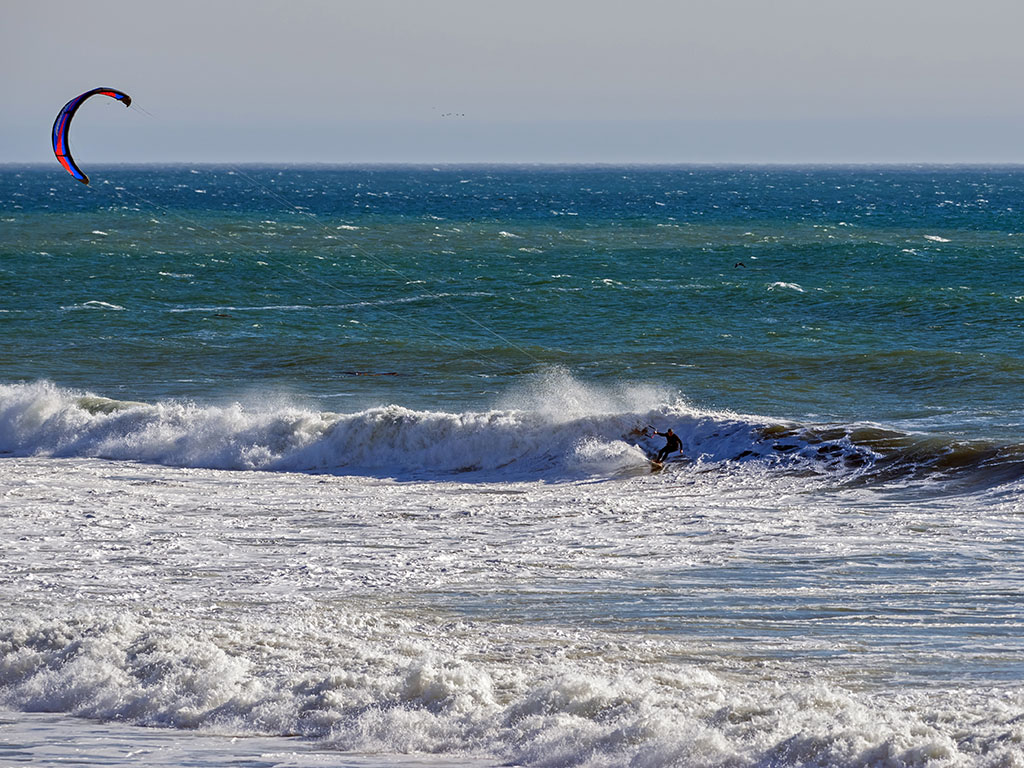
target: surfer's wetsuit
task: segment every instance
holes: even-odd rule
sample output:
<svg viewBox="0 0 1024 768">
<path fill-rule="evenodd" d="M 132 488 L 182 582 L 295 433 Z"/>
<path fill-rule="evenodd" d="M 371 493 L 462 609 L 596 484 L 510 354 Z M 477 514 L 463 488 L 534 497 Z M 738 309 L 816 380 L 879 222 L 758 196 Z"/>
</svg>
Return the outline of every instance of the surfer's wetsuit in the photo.
<svg viewBox="0 0 1024 768">
<path fill-rule="evenodd" d="M 682 451 L 682 444 L 680 438 L 670 429 L 664 433 L 656 431 L 653 434 L 665 437 L 667 442 L 663 449 L 660 450 L 656 459 L 659 462 L 663 462 L 666 457 L 673 452 Z"/>
</svg>

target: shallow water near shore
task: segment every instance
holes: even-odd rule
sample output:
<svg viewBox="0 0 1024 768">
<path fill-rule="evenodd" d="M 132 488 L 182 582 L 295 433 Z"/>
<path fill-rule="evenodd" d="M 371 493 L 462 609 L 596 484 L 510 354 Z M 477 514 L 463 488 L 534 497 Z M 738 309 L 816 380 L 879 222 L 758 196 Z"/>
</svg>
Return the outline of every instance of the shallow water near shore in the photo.
<svg viewBox="0 0 1024 768">
<path fill-rule="evenodd" d="M 871 491 L 823 492 L 805 477 L 772 484 L 769 502 L 763 475 L 741 483 L 689 469 L 616 481 L 556 483 L 406 483 L 364 478 L 169 468 L 96 460 L 64 460 L 59 478 L 48 472 L 52 459 L 7 459 L 3 510 L 11 531 L 4 590 L 10 624 L 0 639 L 7 707 L 230 735 L 293 734 L 343 753 L 374 753 L 402 765 L 401 754 L 521 764 L 717 764 L 723 761 L 861 764 L 869 754 L 891 765 L 918 759 L 944 764 L 1016 764 L 1021 742 L 1020 506 L 1012 495 L 993 494 L 984 518 L 966 519 L 948 500 L 888 501 Z"/>
<path fill-rule="evenodd" d="M 108 766 L 131 765 L 162 766 L 242 766 L 246 768 L 390 768 L 397 765 L 413 768 L 485 768 L 494 762 L 469 759 L 403 756 L 393 759 L 378 755 L 340 754 L 334 750 L 319 750 L 307 741 L 297 737 L 229 736 L 196 733 L 160 728 L 150 728 L 50 714 L 0 712 L 0 753 L 6 765 L 87 765 Z"/>
</svg>

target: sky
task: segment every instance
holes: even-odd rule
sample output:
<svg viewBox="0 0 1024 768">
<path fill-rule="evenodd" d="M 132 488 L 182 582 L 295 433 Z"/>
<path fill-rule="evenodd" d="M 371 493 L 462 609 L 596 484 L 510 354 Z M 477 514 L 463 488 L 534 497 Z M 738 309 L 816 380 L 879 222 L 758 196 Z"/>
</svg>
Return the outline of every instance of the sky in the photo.
<svg viewBox="0 0 1024 768">
<path fill-rule="evenodd" d="M 132 109 L 98 96 L 86 103 L 75 118 L 70 142 L 78 162 L 295 163 L 1024 163 L 1024 103 L 1017 90 L 1024 67 L 1024 4 L 1016 0 L 619 0 L 244 0 L 178 0 L 158 3 L 141 0 L 0 0 L 0 90 L 0 163 L 53 162 L 49 131 L 58 109 L 74 95 L 97 86 L 118 88 L 133 96 Z"/>
</svg>

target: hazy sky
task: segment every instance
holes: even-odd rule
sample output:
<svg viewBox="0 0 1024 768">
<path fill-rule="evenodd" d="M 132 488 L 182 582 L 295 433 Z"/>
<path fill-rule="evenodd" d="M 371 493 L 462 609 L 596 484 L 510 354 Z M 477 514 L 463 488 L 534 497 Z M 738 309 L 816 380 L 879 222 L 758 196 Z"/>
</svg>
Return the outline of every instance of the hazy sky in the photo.
<svg viewBox="0 0 1024 768">
<path fill-rule="evenodd" d="M 3 111 L 0 121 L 0 162 L 52 161 L 48 135 L 56 112 L 72 95 L 100 85 L 129 92 L 140 110 L 95 97 L 80 110 L 70 138 L 79 162 L 507 162 L 1024 162 L 1024 109 L 1018 87 L 1024 67 L 1024 2 L 1005 0 L 664 0 L 419 0 L 178 0 L 160 3 L 143 0 L 0 0 L 0 63 Z"/>
</svg>

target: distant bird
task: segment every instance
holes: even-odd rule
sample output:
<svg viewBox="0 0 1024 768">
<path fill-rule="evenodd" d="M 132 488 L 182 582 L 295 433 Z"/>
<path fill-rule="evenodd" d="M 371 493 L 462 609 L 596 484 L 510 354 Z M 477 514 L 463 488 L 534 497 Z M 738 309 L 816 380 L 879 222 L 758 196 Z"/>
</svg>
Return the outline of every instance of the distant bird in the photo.
<svg viewBox="0 0 1024 768">
<path fill-rule="evenodd" d="M 742 267 L 745 268 L 745 264 L 742 262 L 737 262 L 734 266 L 734 268 Z"/>
</svg>

